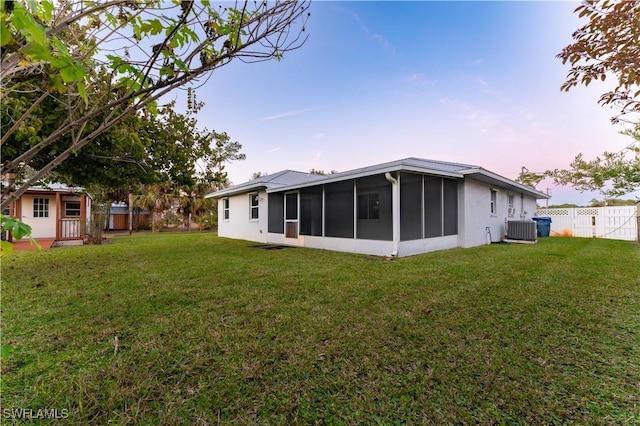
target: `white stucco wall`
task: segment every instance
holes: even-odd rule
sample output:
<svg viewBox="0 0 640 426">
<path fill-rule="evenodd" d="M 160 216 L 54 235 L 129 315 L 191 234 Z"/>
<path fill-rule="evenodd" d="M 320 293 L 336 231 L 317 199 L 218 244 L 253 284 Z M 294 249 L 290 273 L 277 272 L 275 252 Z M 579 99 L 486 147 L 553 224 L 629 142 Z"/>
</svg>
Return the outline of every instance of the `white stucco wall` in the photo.
<svg viewBox="0 0 640 426">
<path fill-rule="evenodd" d="M 523 200 L 520 194 L 500 187 L 494 186 L 470 179 L 466 179 L 460 201 L 462 207 L 461 212 L 462 222 L 459 230 L 460 232 L 460 247 L 472 247 L 487 243 L 487 227 L 490 229 L 492 243 L 499 241 L 506 235 L 506 220 L 514 220 L 531 219 L 536 210 L 536 199 L 525 196 Z M 491 188 L 496 189 L 496 214 L 491 213 L 490 207 L 491 203 Z M 508 194 L 514 194 L 514 207 L 515 211 L 510 218 L 508 208 Z"/>
<path fill-rule="evenodd" d="M 379 256 L 390 256 L 393 250 L 393 245 L 392 241 L 369 240 L 362 239 L 331 237 L 308 236 L 302 235 L 295 239 L 285 238 L 283 234 L 268 233 L 268 243 L 273 244 L 292 245 L 290 246 L 322 249 L 335 251 L 374 255 Z"/>
<path fill-rule="evenodd" d="M 56 238 L 56 199 L 55 195 L 36 195 L 26 194 L 21 197 L 21 220 L 32 228 L 31 236 L 34 238 Z M 45 198 L 49 199 L 49 217 L 43 218 L 35 218 L 33 215 L 34 211 L 33 200 L 35 198 Z"/>
<path fill-rule="evenodd" d="M 258 211 L 259 220 L 254 220 L 250 219 L 250 194 L 242 194 L 229 197 L 229 207 L 230 215 L 228 220 L 224 220 L 224 199 L 218 199 L 218 236 L 267 243 L 268 205 L 267 193 L 263 190 L 258 192 L 259 204 Z"/>
<path fill-rule="evenodd" d="M 460 247 L 472 247 L 487 244 L 487 226 L 490 230 L 492 243 L 499 241 L 506 235 L 506 219 L 517 220 L 530 219 L 536 211 L 536 200 L 529 197 L 522 199 L 520 194 L 494 185 L 487 184 L 467 178 L 459 183 L 458 192 L 458 234 L 449 236 L 419 240 L 399 242 L 398 255 L 405 256 L 439 250 Z M 393 243 L 389 241 L 365 240 L 361 239 L 306 236 L 300 236 L 296 239 L 285 238 L 283 234 L 268 233 L 268 199 L 265 190 L 258 192 L 259 202 L 259 220 L 250 220 L 250 194 L 242 194 L 229 197 L 230 216 L 228 220 L 224 219 L 224 199 L 218 200 L 218 234 L 222 237 L 241 239 L 263 243 L 278 244 L 384 256 L 392 255 Z M 496 189 L 496 213 L 491 214 L 491 188 Z M 509 217 L 508 194 L 514 194 L 514 213 Z"/>
<path fill-rule="evenodd" d="M 407 256 L 441 250 L 456 248 L 460 246 L 459 241 L 459 235 L 452 235 L 447 236 L 405 241 L 401 241 L 399 244 L 398 256 L 400 257 Z"/>
</svg>

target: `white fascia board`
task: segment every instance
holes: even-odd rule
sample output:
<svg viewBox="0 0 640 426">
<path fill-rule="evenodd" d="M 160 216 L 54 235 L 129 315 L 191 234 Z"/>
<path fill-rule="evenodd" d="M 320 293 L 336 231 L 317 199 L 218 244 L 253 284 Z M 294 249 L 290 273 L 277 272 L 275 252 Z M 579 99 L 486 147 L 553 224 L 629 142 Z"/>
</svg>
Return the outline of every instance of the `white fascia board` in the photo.
<svg viewBox="0 0 640 426">
<path fill-rule="evenodd" d="M 245 193 L 254 192 L 257 190 L 263 189 L 266 187 L 265 183 L 256 183 L 256 184 L 239 187 L 232 187 L 228 188 L 215 192 L 205 195 L 205 198 L 223 198 L 229 196 Z"/>
<path fill-rule="evenodd" d="M 473 178 L 473 175 L 480 175 L 486 177 L 490 181 L 494 181 L 496 185 L 502 184 L 510 188 L 527 194 L 537 199 L 550 199 L 551 196 L 515 181 L 514 181 L 482 168 L 474 168 L 460 172 L 464 175 Z"/>
</svg>

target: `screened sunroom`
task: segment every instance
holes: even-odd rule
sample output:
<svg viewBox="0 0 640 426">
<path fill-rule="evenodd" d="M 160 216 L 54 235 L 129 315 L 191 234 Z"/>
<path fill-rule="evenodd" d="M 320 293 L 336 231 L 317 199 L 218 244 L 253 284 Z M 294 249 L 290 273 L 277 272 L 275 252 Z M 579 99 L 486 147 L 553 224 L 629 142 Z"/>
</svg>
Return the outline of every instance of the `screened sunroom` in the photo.
<svg viewBox="0 0 640 426">
<path fill-rule="evenodd" d="M 403 256 L 448 248 L 476 246 L 502 238 L 507 218 L 517 214 L 522 218 L 535 213 L 536 199 L 546 195 L 476 166 L 410 158 L 326 176 L 317 176 L 291 171 L 284 171 L 208 195 L 219 199 L 219 209 L 224 213 L 218 225 L 218 234 L 223 237 L 238 238 L 272 244 L 317 248 L 385 256 Z M 520 206 L 514 206 L 515 194 L 520 194 Z"/>
</svg>

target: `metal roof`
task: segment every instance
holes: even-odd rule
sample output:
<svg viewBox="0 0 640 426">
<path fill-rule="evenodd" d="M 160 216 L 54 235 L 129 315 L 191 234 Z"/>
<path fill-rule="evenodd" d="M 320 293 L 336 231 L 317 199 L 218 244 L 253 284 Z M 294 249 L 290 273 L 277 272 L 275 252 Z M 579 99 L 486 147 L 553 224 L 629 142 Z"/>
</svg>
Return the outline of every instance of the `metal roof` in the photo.
<svg viewBox="0 0 640 426">
<path fill-rule="evenodd" d="M 266 189 L 268 190 L 286 186 L 302 184 L 308 182 L 316 182 L 324 177 L 320 175 L 316 175 L 292 170 L 283 170 L 283 171 L 260 177 L 256 179 L 215 192 L 206 195 L 205 198 L 219 198 L 240 193 L 245 193 L 254 191 L 260 189 Z"/>
<path fill-rule="evenodd" d="M 396 172 L 400 171 L 421 173 L 460 179 L 467 177 L 489 184 L 506 188 L 529 195 L 538 199 L 549 199 L 548 195 L 529 187 L 484 169 L 480 166 L 410 157 L 403 159 L 365 167 L 325 176 L 312 175 L 304 173 L 287 170 L 238 185 L 207 195 L 207 197 L 218 198 L 264 188 L 267 193 L 296 190 L 301 188 L 340 181 L 389 172 Z"/>
</svg>

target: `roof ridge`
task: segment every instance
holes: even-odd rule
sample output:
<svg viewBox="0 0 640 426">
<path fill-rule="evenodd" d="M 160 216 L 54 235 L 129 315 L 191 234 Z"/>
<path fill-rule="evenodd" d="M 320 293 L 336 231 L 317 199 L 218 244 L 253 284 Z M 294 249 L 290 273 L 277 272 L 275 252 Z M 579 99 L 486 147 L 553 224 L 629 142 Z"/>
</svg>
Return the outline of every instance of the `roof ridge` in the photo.
<svg viewBox="0 0 640 426">
<path fill-rule="evenodd" d="M 450 161 L 438 160 L 429 159 L 417 157 L 409 157 L 399 161 L 409 160 L 413 160 L 424 161 L 439 164 L 443 164 L 455 166 L 477 167 L 481 167 L 480 166 L 464 163 L 454 162 Z"/>
</svg>

